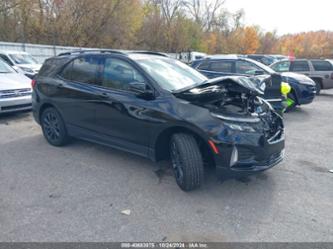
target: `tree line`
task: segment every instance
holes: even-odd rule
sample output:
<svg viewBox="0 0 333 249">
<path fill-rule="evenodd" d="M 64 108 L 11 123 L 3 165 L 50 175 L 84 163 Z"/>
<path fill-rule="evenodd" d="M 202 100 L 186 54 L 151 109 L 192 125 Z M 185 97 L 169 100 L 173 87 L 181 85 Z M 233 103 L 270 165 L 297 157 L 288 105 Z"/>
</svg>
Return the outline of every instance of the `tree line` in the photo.
<svg viewBox="0 0 333 249">
<path fill-rule="evenodd" d="M 76 0 L 0 0 L 0 41 L 20 42 L 102 48 L 153 50 L 167 52 L 201 51 L 211 54 L 222 54 L 226 53 L 241 54 L 261 53 L 278 54 L 292 54 L 298 57 L 333 57 L 333 32 L 320 31 L 278 36 L 275 31 L 265 32 L 258 26 L 246 26 L 243 21 L 245 12 L 241 10 L 232 13 L 225 8 L 225 0 Z"/>
</svg>

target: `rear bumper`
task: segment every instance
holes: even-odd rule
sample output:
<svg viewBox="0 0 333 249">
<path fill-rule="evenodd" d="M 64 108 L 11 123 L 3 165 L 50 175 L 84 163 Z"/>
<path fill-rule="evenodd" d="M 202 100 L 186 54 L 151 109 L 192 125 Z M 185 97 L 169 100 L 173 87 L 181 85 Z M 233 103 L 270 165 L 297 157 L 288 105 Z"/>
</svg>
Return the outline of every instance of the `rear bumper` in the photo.
<svg viewBox="0 0 333 249">
<path fill-rule="evenodd" d="M 10 98 L 0 99 L 0 113 L 7 113 L 19 111 L 30 110 L 32 109 L 32 100 L 31 96 L 24 96 L 22 97 L 18 97 Z"/>
<path fill-rule="evenodd" d="M 270 169 L 284 160 L 284 149 L 285 145 L 284 134 L 281 135 L 278 140 L 270 143 L 263 137 L 248 137 L 242 142 L 229 145 L 224 145 L 222 144 L 218 145 L 219 154 L 215 155 L 215 161 L 217 173 L 219 177 L 239 177 L 249 175 Z"/>
</svg>

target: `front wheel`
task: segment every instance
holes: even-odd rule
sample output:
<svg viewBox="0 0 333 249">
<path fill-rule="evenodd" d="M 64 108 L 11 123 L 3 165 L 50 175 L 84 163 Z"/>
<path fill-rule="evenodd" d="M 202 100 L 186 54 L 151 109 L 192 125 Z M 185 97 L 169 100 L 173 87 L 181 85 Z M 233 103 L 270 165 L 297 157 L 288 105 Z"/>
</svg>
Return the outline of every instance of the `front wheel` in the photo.
<svg viewBox="0 0 333 249">
<path fill-rule="evenodd" d="M 62 146 L 68 143 L 69 139 L 66 129 L 65 124 L 60 114 L 55 108 L 51 107 L 44 110 L 41 116 L 41 124 L 44 136 L 49 143 L 54 146 Z"/>
<path fill-rule="evenodd" d="M 203 181 L 204 175 L 204 166 L 201 152 L 197 143 L 194 137 L 188 134 L 183 133 L 179 133 L 172 136 L 170 144 L 170 153 L 172 164 L 173 169 L 177 184 L 182 190 L 186 191 L 190 191 L 200 187 Z"/>
</svg>

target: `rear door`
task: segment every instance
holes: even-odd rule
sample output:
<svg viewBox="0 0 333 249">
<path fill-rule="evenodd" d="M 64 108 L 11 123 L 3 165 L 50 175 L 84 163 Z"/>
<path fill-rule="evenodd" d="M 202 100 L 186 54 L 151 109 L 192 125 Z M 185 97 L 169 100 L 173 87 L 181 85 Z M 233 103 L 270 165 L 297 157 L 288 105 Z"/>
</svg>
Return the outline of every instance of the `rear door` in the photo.
<svg viewBox="0 0 333 249">
<path fill-rule="evenodd" d="M 323 79 L 322 83 L 324 88 L 333 88 L 333 66 L 331 62 L 323 60 L 311 60 L 311 63 L 313 67 L 314 71 L 314 75 L 315 75 Z"/>
<path fill-rule="evenodd" d="M 290 67 L 290 71 L 293 72 L 303 74 L 307 76 L 310 76 L 310 72 L 311 70 L 309 62 L 306 60 L 295 60 L 297 61 L 292 61 Z"/>
<path fill-rule="evenodd" d="M 85 55 L 85 56 L 75 59 L 66 65 L 65 67 L 52 84 L 53 88 L 49 89 L 49 93 L 57 106 L 61 112 L 68 126 L 76 131 L 81 128 L 83 129 L 94 130 L 95 126 L 95 105 L 101 97 L 95 87 L 100 84 L 101 68 L 101 58 L 97 55 Z"/>
</svg>

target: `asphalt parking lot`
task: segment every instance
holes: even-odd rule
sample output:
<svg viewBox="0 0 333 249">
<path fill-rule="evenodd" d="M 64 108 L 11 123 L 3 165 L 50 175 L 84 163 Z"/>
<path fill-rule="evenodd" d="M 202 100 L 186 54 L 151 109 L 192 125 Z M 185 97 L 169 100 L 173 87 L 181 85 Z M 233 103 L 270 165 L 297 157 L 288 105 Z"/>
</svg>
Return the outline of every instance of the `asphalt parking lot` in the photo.
<svg viewBox="0 0 333 249">
<path fill-rule="evenodd" d="M 102 146 L 80 141 L 76 141 L 63 148 L 52 147 L 46 143 L 39 127 L 34 123 L 30 113 L 0 116 L 0 241 L 179 241 L 278 241 L 282 242 L 333 241 L 333 174 L 328 171 L 333 168 L 333 91 L 325 91 L 311 104 L 286 115 L 285 123 L 287 132 L 286 155 L 285 162 L 262 174 L 242 179 L 220 182 L 216 180 L 212 171 L 207 173 L 205 185 L 199 190 L 189 193 L 181 192 L 169 170 L 155 170 L 166 167 L 167 163 L 155 164 L 145 159 Z M 120 213 L 127 209 L 132 210 L 129 216 Z"/>
</svg>

